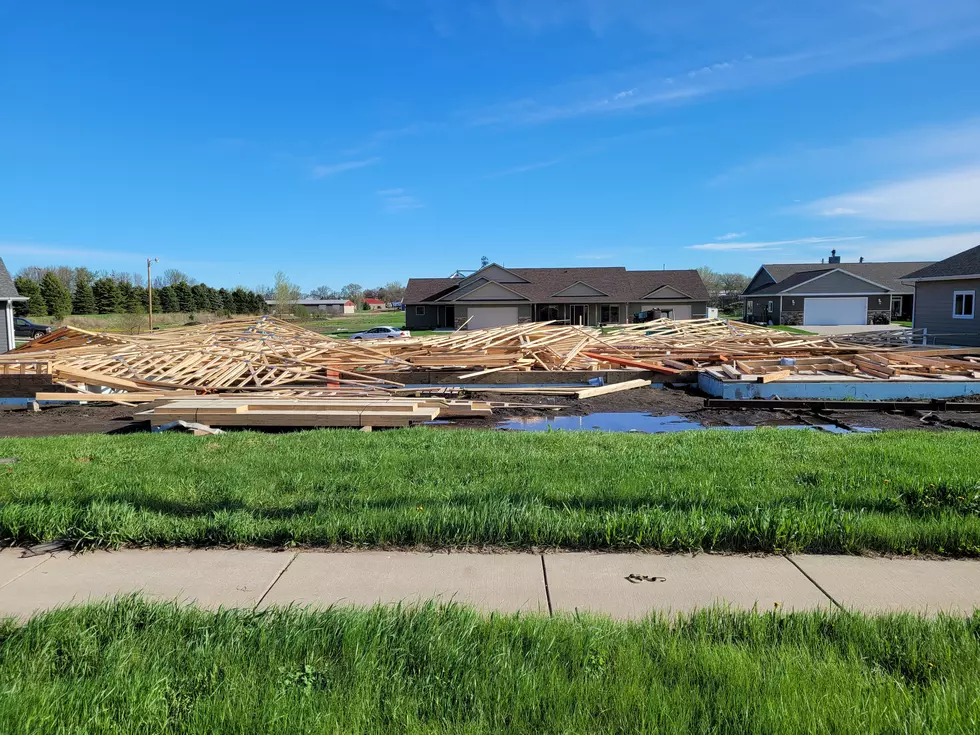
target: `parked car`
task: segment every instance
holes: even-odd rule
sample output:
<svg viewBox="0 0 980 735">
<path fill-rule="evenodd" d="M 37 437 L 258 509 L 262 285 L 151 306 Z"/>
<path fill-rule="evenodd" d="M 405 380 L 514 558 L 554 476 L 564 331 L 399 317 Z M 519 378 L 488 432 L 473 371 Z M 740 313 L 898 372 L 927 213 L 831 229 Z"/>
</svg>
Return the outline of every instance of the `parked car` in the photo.
<svg viewBox="0 0 980 735">
<path fill-rule="evenodd" d="M 14 329 L 16 337 L 25 337 L 35 339 L 51 332 L 53 328 L 51 326 L 41 325 L 32 322 L 25 318 L 17 317 L 14 320 Z"/>
<path fill-rule="evenodd" d="M 353 340 L 370 339 L 403 338 L 412 337 L 409 331 L 393 327 L 381 326 L 375 328 L 354 334 L 349 338 Z"/>
</svg>

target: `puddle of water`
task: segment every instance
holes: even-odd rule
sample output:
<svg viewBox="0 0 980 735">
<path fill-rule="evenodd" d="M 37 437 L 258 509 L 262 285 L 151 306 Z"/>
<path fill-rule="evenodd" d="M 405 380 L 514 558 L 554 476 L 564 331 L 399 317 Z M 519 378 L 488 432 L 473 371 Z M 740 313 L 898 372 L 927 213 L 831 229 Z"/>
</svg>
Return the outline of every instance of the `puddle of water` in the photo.
<svg viewBox="0 0 980 735">
<path fill-rule="evenodd" d="M 580 431 L 597 430 L 613 432 L 665 433 L 705 428 L 702 425 L 679 416 L 658 417 L 640 413 L 595 413 L 585 416 L 525 417 L 513 419 L 499 423 L 497 428 L 524 431 L 538 431 L 557 430 Z"/>
<path fill-rule="evenodd" d="M 697 430 L 713 430 L 734 431 L 755 430 L 759 426 L 707 426 L 680 416 L 654 416 L 642 413 L 595 413 L 587 416 L 521 417 L 503 421 L 497 424 L 498 429 L 522 431 L 544 431 L 553 430 L 576 431 L 599 431 L 619 433 L 646 433 L 650 434 L 669 433 Z M 837 426 L 828 424 L 815 426 L 805 425 L 775 425 L 770 428 L 792 430 L 821 430 L 835 434 L 847 434 L 852 432 Z M 874 432 L 879 430 L 865 427 L 855 427 L 855 432 L 866 433 Z"/>
</svg>

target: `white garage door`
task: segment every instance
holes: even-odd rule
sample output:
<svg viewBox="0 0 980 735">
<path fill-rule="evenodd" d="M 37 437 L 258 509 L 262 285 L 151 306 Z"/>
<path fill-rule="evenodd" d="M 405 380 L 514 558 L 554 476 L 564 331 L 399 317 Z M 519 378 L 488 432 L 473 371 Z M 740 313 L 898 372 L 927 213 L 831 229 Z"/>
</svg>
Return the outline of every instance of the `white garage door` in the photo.
<svg viewBox="0 0 980 735">
<path fill-rule="evenodd" d="M 864 325 L 867 321 L 867 297 L 836 297 L 832 298 L 807 298 L 804 307 L 804 325 L 825 326 L 850 325 Z"/>
<path fill-rule="evenodd" d="M 680 305 L 672 307 L 672 318 L 675 320 L 687 320 L 692 319 L 692 307 L 689 305 Z"/>
<path fill-rule="evenodd" d="M 514 306 L 506 307 L 469 307 L 468 312 L 469 321 L 467 328 L 472 330 L 489 328 L 510 325 L 516 325 L 518 321 L 518 307 Z"/>
</svg>

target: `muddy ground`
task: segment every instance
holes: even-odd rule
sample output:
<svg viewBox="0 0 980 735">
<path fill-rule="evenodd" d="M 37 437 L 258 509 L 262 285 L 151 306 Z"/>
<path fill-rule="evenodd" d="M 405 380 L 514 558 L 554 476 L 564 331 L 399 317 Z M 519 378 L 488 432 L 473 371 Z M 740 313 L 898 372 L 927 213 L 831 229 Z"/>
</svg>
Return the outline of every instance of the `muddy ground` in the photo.
<svg viewBox="0 0 980 735">
<path fill-rule="evenodd" d="M 819 414 L 804 410 L 753 410 L 705 409 L 703 396 L 684 388 L 640 389 L 582 400 L 571 398 L 473 393 L 466 397 L 477 400 L 505 401 L 518 405 L 513 408 L 498 409 L 493 419 L 465 420 L 455 422 L 448 428 L 496 428 L 499 422 L 512 418 L 560 416 L 583 416 L 599 413 L 635 413 L 660 417 L 675 416 L 706 426 L 783 426 L 813 424 L 837 424 L 843 427 L 864 427 L 885 430 L 915 429 L 933 431 L 956 429 L 980 430 L 980 414 L 947 412 L 928 415 L 925 411 L 909 414 L 879 411 L 830 411 Z M 148 422 L 134 420 L 133 415 L 143 409 L 111 405 L 89 405 L 85 406 L 50 406 L 33 413 L 30 409 L 14 408 L 0 410 L 0 437 L 29 437 L 92 433 L 124 433 L 149 430 Z M 516 407 L 527 404 L 561 406 L 561 410 Z"/>
</svg>

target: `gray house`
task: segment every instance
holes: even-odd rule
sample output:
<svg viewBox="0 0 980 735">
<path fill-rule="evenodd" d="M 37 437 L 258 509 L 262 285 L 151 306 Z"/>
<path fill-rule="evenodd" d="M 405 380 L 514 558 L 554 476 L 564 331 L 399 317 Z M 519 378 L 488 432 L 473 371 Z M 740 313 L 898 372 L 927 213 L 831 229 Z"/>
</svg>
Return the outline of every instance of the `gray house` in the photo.
<svg viewBox="0 0 980 735">
<path fill-rule="evenodd" d="M 351 314 L 356 312 L 356 304 L 352 301 L 345 299 L 301 299 L 288 302 L 292 306 L 300 306 L 305 308 L 315 314 L 327 314 L 332 315 Z M 266 299 L 265 303 L 274 309 L 278 305 L 278 301 L 271 299 Z"/>
<path fill-rule="evenodd" d="M 632 321 L 634 315 L 641 312 L 678 319 L 705 318 L 709 293 L 696 270 L 630 271 L 622 267 L 586 268 L 506 268 L 492 263 L 465 277 L 409 279 L 404 296 L 407 328 L 417 330 L 460 327 L 465 323 L 468 329 L 478 329 L 538 321 L 563 321 L 571 324 L 594 325 Z"/>
<path fill-rule="evenodd" d="M 766 264 L 761 267 L 741 296 L 744 303 L 744 319 L 748 322 L 796 326 L 815 325 L 869 325 L 911 320 L 914 308 L 914 288 L 901 280 L 911 271 L 928 266 L 930 262 L 896 262 L 874 263 L 867 262 L 845 263 L 833 251 L 827 263 L 813 264 Z"/>
<path fill-rule="evenodd" d="M 948 344 L 980 345 L 980 316 L 977 305 L 977 295 L 980 290 L 980 245 L 908 274 L 905 280 L 914 285 L 915 293 L 915 312 L 912 326 L 917 329 L 927 329 L 932 341 Z"/>
<path fill-rule="evenodd" d="M 14 301 L 25 301 L 26 297 L 20 297 L 13 280 L 0 258 L 0 306 L 3 310 L 2 318 L 0 318 L 0 352 L 10 351 L 15 348 L 14 316 L 13 305 Z"/>
</svg>

